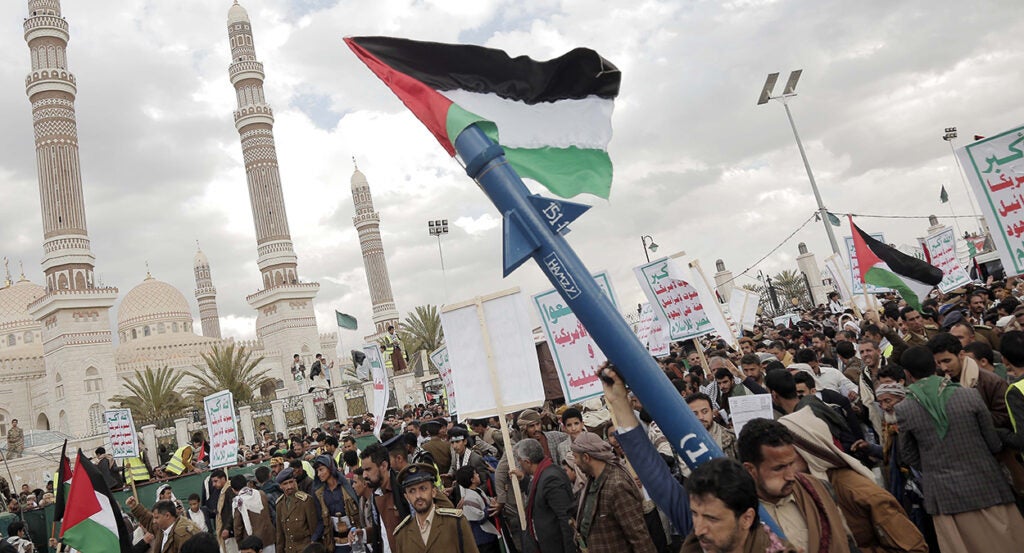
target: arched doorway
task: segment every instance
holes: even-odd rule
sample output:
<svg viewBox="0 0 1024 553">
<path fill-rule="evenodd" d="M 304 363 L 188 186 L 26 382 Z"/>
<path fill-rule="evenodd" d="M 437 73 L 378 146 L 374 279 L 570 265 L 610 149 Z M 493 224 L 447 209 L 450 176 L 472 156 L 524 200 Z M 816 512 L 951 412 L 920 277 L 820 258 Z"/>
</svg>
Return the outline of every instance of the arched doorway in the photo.
<svg viewBox="0 0 1024 553">
<path fill-rule="evenodd" d="M 50 424 L 47 415 L 44 413 L 39 413 L 36 423 L 35 430 L 50 430 Z"/>
</svg>

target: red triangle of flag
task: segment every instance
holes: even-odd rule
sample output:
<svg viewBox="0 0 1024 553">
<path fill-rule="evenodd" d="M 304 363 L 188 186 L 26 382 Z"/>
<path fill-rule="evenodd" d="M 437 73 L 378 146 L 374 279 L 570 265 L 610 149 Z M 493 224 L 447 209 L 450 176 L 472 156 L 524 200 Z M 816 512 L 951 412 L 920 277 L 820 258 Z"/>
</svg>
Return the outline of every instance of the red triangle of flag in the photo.
<svg viewBox="0 0 1024 553">
<path fill-rule="evenodd" d="M 61 535 L 65 533 L 68 529 L 100 512 L 101 508 L 89 474 L 87 470 L 76 470 L 73 477 L 62 524 Z M 75 466 L 83 467 L 83 463 L 91 463 L 84 456 L 80 449 Z"/>
<path fill-rule="evenodd" d="M 867 244 L 865 240 L 863 231 L 853 223 L 852 216 L 848 216 L 852 234 L 852 238 L 854 245 L 857 258 L 859 275 L 862 282 L 866 283 L 866 273 L 874 266 L 881 263 L 881 259 L 878 256 Z"/>
</svg>

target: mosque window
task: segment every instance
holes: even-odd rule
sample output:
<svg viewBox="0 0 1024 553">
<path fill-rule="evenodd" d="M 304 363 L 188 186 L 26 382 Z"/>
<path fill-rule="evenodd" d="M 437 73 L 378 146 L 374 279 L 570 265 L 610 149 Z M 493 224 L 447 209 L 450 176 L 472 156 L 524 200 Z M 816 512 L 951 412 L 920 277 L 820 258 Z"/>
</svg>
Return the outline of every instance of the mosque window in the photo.
<svg viewBox="0 0 1024 553">
<path fill-rule="evenodd" d="M 191 328 L 191 323 L 186 323 L 188 322 L 184 323 L 184 330 L 185 332 L 189 332 Z"/>
<path fill-rule="evenodd" d="M 7 427 L 7 421 L 9 416 L 7 412 L 3 410 L 0 410 L 0 434 L 6 436 L 8 428 Z"/>
<path fill-rule="evenodd" d="M 90 435 L 96 435 L 105 431 L 105 425 L 103 417 L 103 406 L 99 404 L 93 404 L 89 409 L 89 415 Z"/>
<path fill-rule="evenodd" d="M 7 337 L 7 345 L 10 346 L 15 346 L 16 344 L 16 336 L 13 334 L 9 334 Z"/>
<path fill-rule="evenodd" d="M 150 336 L 151 334 L 151 329 L 148 325 L 144 327 L 143 332 L 144 336 Z"/>
<path fill-rule="evenodd" d="M 166 332 L 166 327 L 164 323 L 158 323 L 157 328 L 157 333 L 162 334 Z"/>
<path fill-rule="evenodd" d="M 172 332 L 174 333 L 178 333 L 179 331 L 179 326 L 177 322 L 173 322 L 172 325 Z"/>
<path fill-rule="evenodd" d="M 102 391 L 102 378 L 99 374 L 98 370 L 94 367 L 89 367 L 86 371 L 86 378 L 85 380 L 87 392 L 97 392 Z"/>
<path fill-rule="evenodd" d="M 33 333 L 30 331 L 26 331 L 23 336 L 23 343 L 32 343 L 34 339 Z"/>
<path fill-rule="evenodd" d="M 137 329 L 134 329 L 134 327 L 131 331 L 131 336 L 133 340 L 136 339 L 137 339 Z"/>
</svg>

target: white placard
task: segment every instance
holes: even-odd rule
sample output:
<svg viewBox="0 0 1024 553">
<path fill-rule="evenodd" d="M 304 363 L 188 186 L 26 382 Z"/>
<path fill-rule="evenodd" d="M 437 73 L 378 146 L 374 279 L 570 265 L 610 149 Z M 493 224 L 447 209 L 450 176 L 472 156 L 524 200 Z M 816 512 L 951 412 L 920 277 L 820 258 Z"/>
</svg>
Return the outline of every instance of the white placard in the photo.
<svg viewBox="0 0 1024 553">
<path fill-rule="evenodd" d="M 506 413 L 540 405 L 544 400 L 544 392 L 527 300 L 516 288 L 475 300 L 445 307 L 440 315 L 449 355 L 461 419 L 484 418 L 498 414 L 499 402 Z M 495 397 L 495 388 L 492 384 L 489 362 L 493 362 L 499 399 Z M 483 311 L 483 321 L 478 317 L 477 300 Z M 484 341 L 484 324 L 491 342 Z"/>
<path fill-rule="evenodd" d="M 710 313 L 703 304 L 700 297 L 691 280 L 684 280 L 677 275 L 679 268 L 673 260 L 662 258 L 641 266 L 633 268 L 642 290 L 660 318 L 667 323 L 668 336 L 670 340 L 685 340 L 698 337 L 710 333 L 715 330 L 709 317 Z"/>
<path fill-rule="evenodd" d="M 844 303 L 849 303 L 852 299 L 853 295 L 851 287 L 850 272 L 846 267 L 844 260 L 838 255 L 834 254 L 824 259 L 824 266 L 830 278 L 835 285 L 836 289 Z"/>
<path fill-rule="evenodd" d="M 774 416 L 772 404 L 772 399 L 770 394 L 754 394 L 752 395 L 729 397 L 729 413 L 735 434 L 739 436 L 743 426 L 751 420 L 758 418 L 763 418 L 769 420 L 773 420 Z"/>
<path fill-rule="evenodd" d="M 443 345 L 436 350 L 430 353 L 430 359 L 438 369 L 444 387 L 447 400 L 449 415 L 457 415 L 456 398 L 456 393 L 452 370 L 446 345 Z"/>
<path fill-rule="evenodd" d="M 379 431 L 382 426 L 390 397 L 390 389 L 387 371 L 380 346 L 375 343 L 362 345 L 366 358 L 365 363 L 369 364 L 373 390 L 373 412 L 375 417 L 374 434 L 379 437 Z"/>
<path fill-rule="evenodd" d="M 711 286 L 698 261 L 694 260 L 689 264 L 680 260 L 670 259 L 669 266 L 672 277 L 679 280 L 692 283 L 698 295 L 713 329 L 720 337 L 728 342 L 732 342 L 738 347 L 737 341 L 739 337 L 733 335 L 732 329 L 726 319 L 722 303 L 720 303 L 717 295 Z"/>
<path fill-rule="evenodd" d="M 926 237 L 923 243 L 927 262 L 943 271 L 943 278 L 938 287 L 941 292 L 947 293 L 971 282 L 971 278 L 958 259 L 955 250 L 955 237 L 953 228 L 948 229 Z"/>
<path fill-rule="evenodd" d="M 564 396 L 566 404 L 572 404 L 603 395 L 603 389 L 597 374 L 598 367 L 607 360 L 588 331 L 554 288 L 533 296 L 534 304 L 538 310 Z M 602 272 L 592 277 L 614 306 L 616 303 L 607 272 Z"/>
<path fill-rule="evenodd" d="M 209 437 L 210 450 L 209 455 L 209 468 L 213 469 L 235 465 L 238 458 L 238 448 L 237 427 L 232 392 L 226 390 L 207 396 L 203 398 Z"/>
<path fill-rule="evenodd" d="M 760 298 L 758 293 L 739 288 L 733 288 L 729 302 L 729 309 L 736 323 L 740 325 L 742 329 L 752 331 L 756 323 L 757 311 L 759 306 Z"/>
<path fill-rule="evenodd" d="M 113 409 L 104 411 L 104 420 L 108 430 L 108 437 L 110 444 L 110 453 L 116 459 L 140 457 L 140 451 L 138 438 L 130 409 Z"/>
</svg>

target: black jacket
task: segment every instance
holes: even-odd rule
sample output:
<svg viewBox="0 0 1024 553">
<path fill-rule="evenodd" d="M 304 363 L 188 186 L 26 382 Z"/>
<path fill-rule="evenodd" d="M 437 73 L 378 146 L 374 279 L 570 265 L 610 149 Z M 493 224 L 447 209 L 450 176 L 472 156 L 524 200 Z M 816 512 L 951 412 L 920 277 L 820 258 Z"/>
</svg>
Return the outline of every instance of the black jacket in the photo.
<svg viewBox="0 0 1024 553">
<path fill-rule="evenodd" d="M 533 524 L 533 535 L 524 535 L 523 544 L 525 553 L 575 553 L 576 549 L 570 520 L 575 514 L 576 507 L 568 477 L 560 466 L 550 465 L 539 475 L 534 475 L 538 479 L 536 492 L 532 505 L 531 512 Z M 530 480 L 525 478 L 522 485 L 524 501 L 529 501 Z"/>
</svg>

